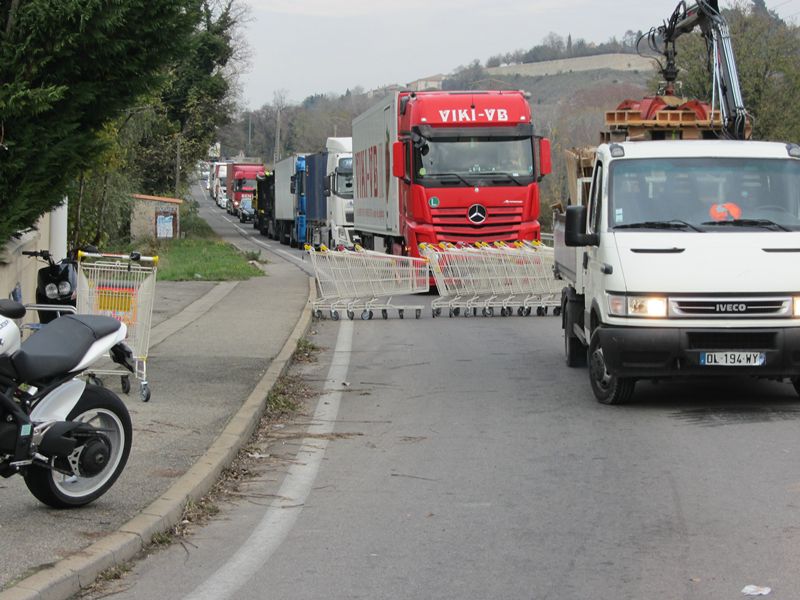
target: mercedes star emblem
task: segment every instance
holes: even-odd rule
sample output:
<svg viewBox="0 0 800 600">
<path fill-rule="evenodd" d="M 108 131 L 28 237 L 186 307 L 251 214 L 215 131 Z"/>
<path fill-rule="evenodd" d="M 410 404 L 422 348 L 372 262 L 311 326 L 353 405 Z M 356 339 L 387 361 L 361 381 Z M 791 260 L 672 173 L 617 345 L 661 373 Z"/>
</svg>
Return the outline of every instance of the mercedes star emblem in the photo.
<svg viewBox="0 0 800 600">
<path fill-rule="evenodd" d="M 475 204 L 470 206 L 468 210 L 467 216 L 470 221 L 475 224 L 482 224 L 486 220 L 487 216 L 487 210 L 483 205 Z"/>
</svg>

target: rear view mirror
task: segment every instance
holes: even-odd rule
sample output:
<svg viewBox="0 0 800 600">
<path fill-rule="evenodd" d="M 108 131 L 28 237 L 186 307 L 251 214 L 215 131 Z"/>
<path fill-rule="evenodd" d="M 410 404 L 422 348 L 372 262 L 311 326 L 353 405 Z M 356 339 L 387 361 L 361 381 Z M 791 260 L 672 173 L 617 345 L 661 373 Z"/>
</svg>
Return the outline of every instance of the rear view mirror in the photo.
<svg viewBox="0 0 800 600">
<path fill-rule="evenodd" d="M 549 174 L 552 172 L 552 167 L 551 144 L 549 138 L 538 138 L 539 173 L 538 174 L 539 178 Z"/>
<path fill-rule="evenodd" d="M 406 172 L 405 157 L 405 147 L 404 142 L 393 142 L 392 153 L 392 172 L 395 177 L 401 178 L 405 177 Z"/>
<path fill-rule="evenodd" d="M 568 206 L 566 210 L 565 229 L 565 246 L 572 247 L 595 246 L 599 244 L 599 239 L 597 234 L 588 234 L 585 232 L 586 222 L 586 207 L 581 205 L 576 206 Z"/>
</svg>

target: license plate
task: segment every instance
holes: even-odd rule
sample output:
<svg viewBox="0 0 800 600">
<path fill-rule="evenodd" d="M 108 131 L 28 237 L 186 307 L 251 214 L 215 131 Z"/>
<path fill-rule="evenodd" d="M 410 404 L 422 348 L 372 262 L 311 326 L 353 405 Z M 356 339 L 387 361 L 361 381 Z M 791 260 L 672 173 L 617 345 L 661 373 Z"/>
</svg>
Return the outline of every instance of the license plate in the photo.
<svg viewBox="0 0 800 600">
<path fill-rule="evenodd" d="M 700 364 L 706 366 L 763 366 L 766 361 L 766 355 L 762 352 L 704 352 L 700 354 Z"/>
</svg>

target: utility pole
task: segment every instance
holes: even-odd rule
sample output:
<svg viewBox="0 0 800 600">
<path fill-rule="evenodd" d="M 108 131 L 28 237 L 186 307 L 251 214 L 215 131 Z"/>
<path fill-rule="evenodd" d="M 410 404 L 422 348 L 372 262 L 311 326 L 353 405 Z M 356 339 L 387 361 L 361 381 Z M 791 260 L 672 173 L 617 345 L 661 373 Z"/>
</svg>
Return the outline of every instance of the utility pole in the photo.
<svg viewBox="0 0 800 600">
<path fill-rule="evenodd" d="M 181 152 L 181 140 L 182 134 L 180 131 L 177 136 L 176 162 L 175 181 L 175 198 L 179 198 L 180 186 Z"/>
<path fill-rule="evenodd" d="M 276 123 L 276 129 L 274 150 L 273 159 L 273 168 L 281 158 L 280 153 L 280 139 L 281 117 L 281 106 L 277 104 Z"/>
</svg>

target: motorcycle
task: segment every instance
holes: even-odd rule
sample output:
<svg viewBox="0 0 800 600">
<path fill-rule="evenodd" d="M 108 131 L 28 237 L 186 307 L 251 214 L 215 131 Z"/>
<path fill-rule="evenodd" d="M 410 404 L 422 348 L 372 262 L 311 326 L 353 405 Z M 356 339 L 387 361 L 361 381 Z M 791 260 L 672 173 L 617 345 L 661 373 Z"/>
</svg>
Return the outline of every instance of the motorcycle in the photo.
<svg viewBox="0 0 800 600">
<path fill-rule="evenodd" d="M 47 262 L 47 266 L 41 268 L 38 272 L 35 299 L 37 305 L 45 305 L 49 308 L 39 310 L 39 323 L 45 324 L 62 315 L 74 312 L 73 310 L 63 311 L 54 310 L 59 306 L 75 307 L 77 291 L 77 266 L 76 253 L 72 252 L 62 260 L 56 262 L 48 250 L 37 250 L 35 251 L 22 251 L 23 255 L 40 258 Z"/>
<path fill-rule="evenodd" d="M 47 324 L 23 342 L 15 319 L 21 319 L 27 310 L 20 302 L 2 299 L 0 303 L 0 476 L 5 478 L 21 474 L 29 490 L 40 502 L 55 508 L 71 508 L 83 506 L 97 499 L 110 489 L 125 467 L 131 449 L 132 427 L 130 415 L 123 401 L 109 389 L 87 383 L 77 377 L 107 352 L 113 361 L 133 372 L 134 364 L 131 350 L 125 345 L 126 325 L 110 317 L 97 315 L 66 315 Z"/>
</svg>

